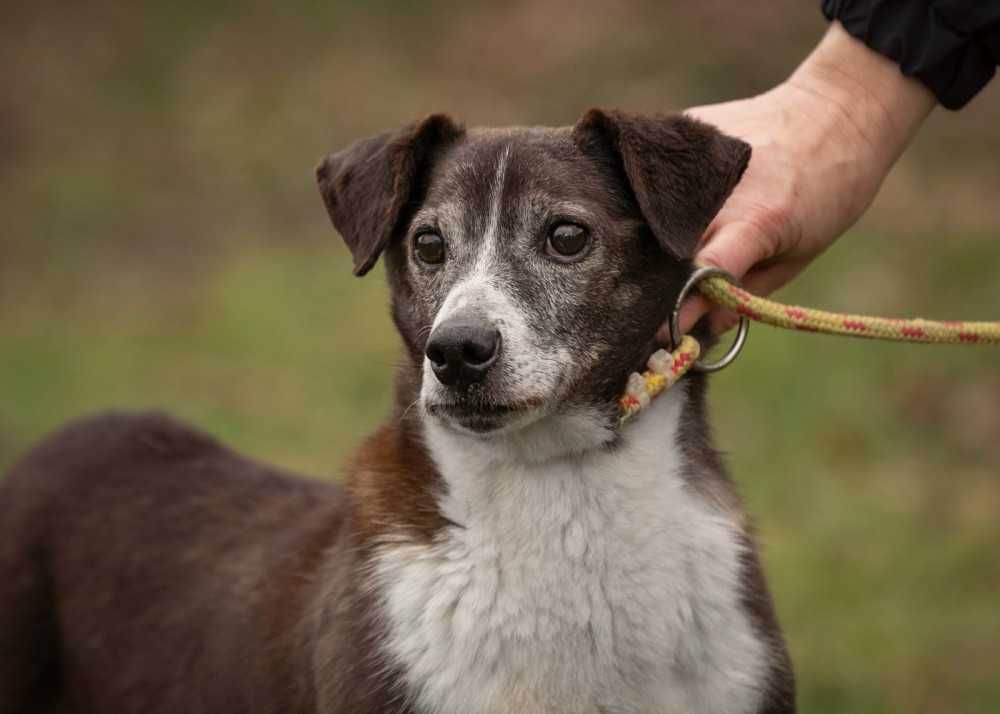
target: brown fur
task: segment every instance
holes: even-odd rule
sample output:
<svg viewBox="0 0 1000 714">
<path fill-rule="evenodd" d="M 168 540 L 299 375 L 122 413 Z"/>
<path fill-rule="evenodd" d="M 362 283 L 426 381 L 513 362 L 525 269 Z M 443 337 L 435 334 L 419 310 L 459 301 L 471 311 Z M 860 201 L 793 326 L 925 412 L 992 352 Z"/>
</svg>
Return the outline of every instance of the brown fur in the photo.
<svg viewBox="0 0 1000 714">
<path fill-rule="evenodd" d="M 399 222 L 433 150 L 458 138 L 463 132 L 451 119 L 443 115 L 434 115 L 392 134 L 384 134 L 357 143 L 345 151 L 330 156 L 321 163 L 315 173 L 332 222 L 337 226 L 354 257 L 354 273 L 360 276 L 368 272 L 398 229 Z"/>
<path fill-rule="evenodd" d="M 434 116 L 395 132 L 360 142 L 325 160 L 316 172 L 329 214 L 352 251 L 356 274 L 365 274 L 386 251 L 394 316 L 405 346 L 393 414 L 353 457 L 342 486 L 302 478 L 244 458 L 195 430 L 158 414 L 108 414 L 70 423 L 37 445 L 0 481 L 0 714 L 71 712 L 78 714 L 203 714 L 410 713 L 396 672 L 380 655 L 377 595 L 368 587 L 371 548 L 395 538 L 426 542 L 449 523 L 437 510 L 435 495 L 444 487 L 420 437 L 417 397 L 427 321 L 400 237 L 433 185 L 441 187 L 440 164 L 461 151 L 463 161 L 495 150 L 495 134 L 470 135 L 445 116 Z M 524 135 L 528 154 L 544 158 L 521 166 L 510 181 L 574 186 L 608 218 L 607 233 L 628 234 L 618 256 L 655 273 L 657 283 L 611 285 L 626 300 L 647 295 L 620 331 L 614 361 L 600 364 L 579 391 L 608 403 L 610 416 L 627 373 L 650 353 L 652 336 L 702 231 L 746 167 L 748 147 L 695 122 L 674 117 L 641 118 L 594 110 L 573 129 Z M 747 610 L 773 646 L 775 664 L 763 713 L 794 712 L 794 688 L 784 646 L 750 536 L 744 575 Z M 743 512 L 710 441 L 703 408 L 703 382 L 696 378 L 690 391 L 691 419 L 682 436 L 688 460 L 701 466 L 686 475 L 694 490 L 729 510 Z M 657 284 L 665 286 L 661 299 L 648 298 Z M 600 309 L 592 319 L 609 321 Z"/>
</svg>

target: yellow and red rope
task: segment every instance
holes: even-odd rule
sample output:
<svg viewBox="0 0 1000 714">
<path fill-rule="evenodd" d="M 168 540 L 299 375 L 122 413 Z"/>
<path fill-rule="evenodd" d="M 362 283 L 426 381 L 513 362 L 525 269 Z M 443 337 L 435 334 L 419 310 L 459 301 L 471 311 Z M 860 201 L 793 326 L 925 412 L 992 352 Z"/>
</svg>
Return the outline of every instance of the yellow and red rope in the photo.
<svg viewBox="0 0 1000 714">
<path fill-rule="evenodd" d="M 930 343 L 973 344 L 1000 344 L 1000 322 L 935 321 L 922 319 L 895 319 L 872 316 L 844 314 L 797 306 L 787 305 L 756 296 L 720 277 L 709 277 L 699 284 L 699 290 L 711 301 L 755 321 L 783 328 L 875 339 Z"/>
<path fill-rule="evenodd" d="M 709 276 L 700 282 L 697 287 L 711 301 L 752 320 L 783 328 L 872 339 L 944 344 L 1000 344 L 1000 322 L 936 321 L 921 319 L 898 319 L 838 313 L 784 304 L 754 295 L 720 276 Z M 638 413 L 654 398 L 681 378 L 697 362 L 701 347 L 691 336 L 684 336 L 673 352 L 660 350 L 651 357 L 646 372 L 630 375 L 625 395 L 620 399 L 621 424 Z"/>
</svg>

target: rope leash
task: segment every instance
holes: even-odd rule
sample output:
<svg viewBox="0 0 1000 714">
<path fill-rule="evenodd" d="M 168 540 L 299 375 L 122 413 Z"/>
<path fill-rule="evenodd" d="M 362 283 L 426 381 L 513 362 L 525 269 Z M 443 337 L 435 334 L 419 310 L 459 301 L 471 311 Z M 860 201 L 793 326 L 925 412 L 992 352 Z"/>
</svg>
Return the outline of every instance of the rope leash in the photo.
<svg viewBox="0 0 1000 714">
<path fill-rule="evenodd" d="M 646 372 L 630 374 L 624 396 L 619 400 L 621 425 L 650 404 L 651 400 L 674 384 L 690 369 L 709 372 L 719 370 L 733 361 L 745 342 L 749 320 L 788 329 L 882 340 L 943 344 L 1000 345 L 1000 322 L 936 321 L 921 319 L 894 319 L 872 316 L 839 313 L 785 304 L 751 294 L 739 286 L 732 276 L 716 268 L 702 267 L 696 270 L 680 293 L 671 318 L 672 341 L 676 346 L 673 352 L 660 349 L 649 359 Z M 703 364 L 698 361 L 701 349 L 697 341 L 689 335 L 680 336 L 677 321 L 681 303 L 693 287 L 697 287 L 709 300 L 740 315 L 740 323 L 736 341 L 724 357 L 714 364 Z"/>
<path fill-rule="evenodd" d="M 835 313 L 816 309 L 787 305 L 753 295 L 724 278 L 716 276 L 703 279 L 698 286 L 699 290 L 714 303 L 730 309 L 751 320 L 783 328 L 883 340 L 945 344 L 1000 344 L 1000 322 L 935 321 L 922 319 L 894 319 L 872 316 Z"/>
</svg>

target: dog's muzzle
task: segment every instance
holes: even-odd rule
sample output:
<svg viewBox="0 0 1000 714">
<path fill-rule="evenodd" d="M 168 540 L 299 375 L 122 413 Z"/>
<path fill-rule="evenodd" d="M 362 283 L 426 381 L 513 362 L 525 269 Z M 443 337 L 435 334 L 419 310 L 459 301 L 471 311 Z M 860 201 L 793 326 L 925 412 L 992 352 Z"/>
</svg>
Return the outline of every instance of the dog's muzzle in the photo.
<svg viewBox="0 0 1000 714">
<path fill-rule="evenodd" d="M 439 382 L 448 387 L 463 389 L 483 381 L 498 359 L 501 351 L 502 343 L 500 332 L 493 326 L 481 321 L 466 319 L 446 320 L 434 329 L 428 341 L 425 353 Z"/>
</svg>

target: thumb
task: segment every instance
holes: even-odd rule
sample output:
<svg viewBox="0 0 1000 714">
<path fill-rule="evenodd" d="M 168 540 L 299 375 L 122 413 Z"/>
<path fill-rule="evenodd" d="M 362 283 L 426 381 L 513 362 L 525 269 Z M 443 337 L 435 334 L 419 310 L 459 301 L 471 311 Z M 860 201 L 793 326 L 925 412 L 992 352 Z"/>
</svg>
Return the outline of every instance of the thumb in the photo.
<svg viewBox="0 0 1000 714">
<path fill-rule="evenodd" d="M 768 244 L 760 230 L 752 223 L 737 221 L 722 225 L 708 236 L 704 245 L 695 258 L 695 263 L 720 268 L 733 275 L 737 280 L 741 280 L 755 264 L 772 256 L 771 251 L 767 249 Z M 712 304 L 701 295 L 692 294 L 684 301 L 679 316 L 679 326 L 682 334 L 689 332 L 697 321 L 712 309 Z M 718 324 L 726 324 L 726 319 L 721 319 Z"/>
</svg>

